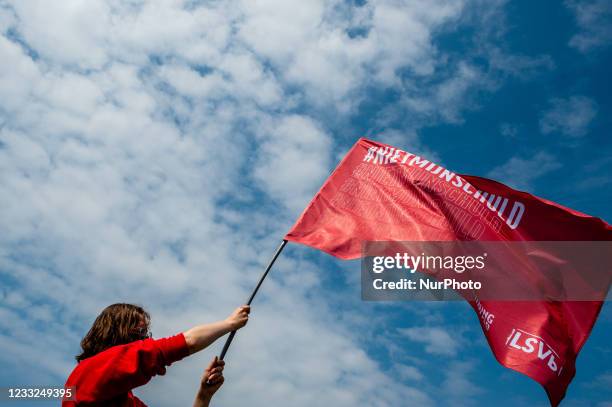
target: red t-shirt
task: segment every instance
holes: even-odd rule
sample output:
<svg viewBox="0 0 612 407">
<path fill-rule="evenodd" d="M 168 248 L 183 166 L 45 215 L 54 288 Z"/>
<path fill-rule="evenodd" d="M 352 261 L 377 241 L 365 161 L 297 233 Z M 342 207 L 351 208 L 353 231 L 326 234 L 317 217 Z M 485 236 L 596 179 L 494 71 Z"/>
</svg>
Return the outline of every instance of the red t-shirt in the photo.
<svg viewBox="0 0 612 407">
<path fill-rule="evenodd" d="M 76 401 L 62 401 L 62 407 L 86 406 L 119 406 L 123 407 L 140 406 L 147 406 L 132 394 L 132 389 L 145 384 L 155 375 L 163 375 L 170 364 L 183 358 L 189 354 L 188 349 L 183 333 L 168 338 L 139 340 L 128 344 L 115 346 L 82 361 L 73 370 L 66 383 L 66 387 L 75 386 Z"/>
</svg>

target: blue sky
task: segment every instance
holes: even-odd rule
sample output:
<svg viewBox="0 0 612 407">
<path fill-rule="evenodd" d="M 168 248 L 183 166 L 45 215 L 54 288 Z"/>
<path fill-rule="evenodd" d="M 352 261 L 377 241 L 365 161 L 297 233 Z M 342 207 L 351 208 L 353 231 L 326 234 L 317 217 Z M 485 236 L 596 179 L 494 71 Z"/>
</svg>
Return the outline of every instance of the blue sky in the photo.
<svg viewBox="0 0 612 407">
<path fill-rule="evenodd" d="M 0 2 L 0 172 L 0 385 L 61 385 L 72 368 L 79 341 L 98 311 L 110 302 L 138 302 L 152 311 L 154 335 L 170 335 L 198 323 L 222 318 L 247 297 L 274 248 L 334 166 L 358 137 L 365 136 L 429 157 L 458 172 L 489 177 L 610 221 L 611 117 L 612 7 L 606 0 L 539 1 L 251 1 L 237 2 L 70 0 L 50 6 L 34 1 Z M 365 303 L 360 300 L 359 263 L 340 261 L 306 247 L 290 244 L 260 292 L 248 328 L 240 333 L 228 356 L 227 382 L 217 399 L 230 406 L 248 398 L 251 405 L 405 405 L 407 399 L 417 405 L 548 405 L 545 393 L 533 380 L 498 365 L 487 346 L 473 311 L 464 303 Z M 577 375 L 563 404 L 569 406 L 606 406 L 612 401 L 611 347 L 612 311 L 607 303 L 577 362 Z M 170 406 L 189 403 L 204 364 L 223 344 L 176 365 L 137 393 L 151 405 Z"/>
</svg>

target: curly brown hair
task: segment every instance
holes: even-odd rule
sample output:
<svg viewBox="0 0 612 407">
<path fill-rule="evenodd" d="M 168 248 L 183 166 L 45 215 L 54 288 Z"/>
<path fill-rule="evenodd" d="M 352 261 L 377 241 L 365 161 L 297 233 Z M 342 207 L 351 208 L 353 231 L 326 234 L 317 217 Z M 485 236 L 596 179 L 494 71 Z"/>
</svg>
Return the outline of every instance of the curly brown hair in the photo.
<svg viewBox="0 0 612 407">
<path fill-rule="evenodd" d="M 150 315 L 141 306 L 124 303 L 116 303 L 107 307 L 98 315 L 90 329 L 81 342 L 82 352 L 75 357 L 78 362 L 95 355 L 111 347 L 118 345 L 125 344 L 149 337 Z"/>
</svg>

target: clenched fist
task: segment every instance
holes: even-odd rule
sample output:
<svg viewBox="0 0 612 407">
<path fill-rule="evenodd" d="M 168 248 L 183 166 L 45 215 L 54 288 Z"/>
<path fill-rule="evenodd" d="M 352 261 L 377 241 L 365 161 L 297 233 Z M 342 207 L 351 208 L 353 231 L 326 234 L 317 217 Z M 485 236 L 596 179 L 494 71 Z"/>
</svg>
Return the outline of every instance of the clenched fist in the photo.
<svg viewBox="0 0 612 407">
<path fill-rule="evenodd" d="M 208 407 L 211 399 L 214 394 L 222 385 L 224 381 L 223 372 L 225 361 L 219 360 L 216 356 L 207 367 L 201 379 L 200 389 L 197 394 L 196 399 L 193 405 L 195 407 Z"/>
<path fill-rule="evenodd" d="M 249 316 L 250 310 L 250 306 L 246 305 L 242 305 L 244 306 L 239 307 L 225 320 L 230 326 L 232 331 L 237 330 L 243 327 L 247 324 Z"/>
</svg>

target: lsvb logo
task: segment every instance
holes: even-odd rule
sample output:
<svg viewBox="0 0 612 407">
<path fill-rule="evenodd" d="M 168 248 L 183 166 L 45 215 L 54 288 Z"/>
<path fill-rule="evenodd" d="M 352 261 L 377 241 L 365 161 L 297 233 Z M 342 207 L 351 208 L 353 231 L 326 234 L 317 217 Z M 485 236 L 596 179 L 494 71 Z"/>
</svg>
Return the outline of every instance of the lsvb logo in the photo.
<svg viewBox="0 0 612 407">
<path fill-rule="evenodd" d="M 506 345 L 512 348 L 528 354 L 535 354 L 539 360 L 546 364 L 547 367 L 558 375 L 560 375 L 563 369 L 562 360 L 556 351 L 544 341 L 544 339 L 538 336 L 519 329 L 513 329 L 506 341 Z"/>
</svg>

